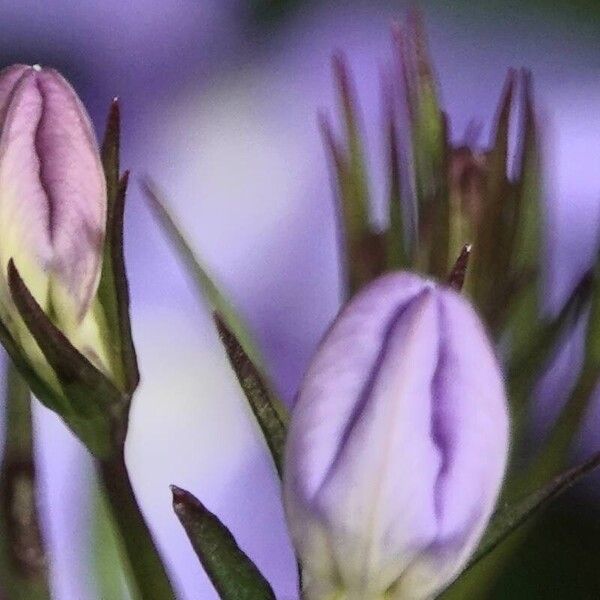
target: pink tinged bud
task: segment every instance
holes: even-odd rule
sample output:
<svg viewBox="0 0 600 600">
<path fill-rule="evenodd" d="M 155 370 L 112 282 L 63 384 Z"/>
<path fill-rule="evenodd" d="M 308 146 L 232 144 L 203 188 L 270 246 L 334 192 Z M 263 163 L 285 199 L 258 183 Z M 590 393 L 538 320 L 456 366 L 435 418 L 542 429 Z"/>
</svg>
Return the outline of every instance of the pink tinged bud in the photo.
<svg viewBox="0 0 600 600">
<path fill-rule="evenodd" d="M 306 598 L 312 600 L 335 598 L 351 600 L 415 600 L 433 597 L 455 578 L 473 552 L 491 516 L 503 478 L 508 450 L 508 421 L 507 404 L 499 366 L 482 324 L 469 303 L 457 293 L 411 274 L 401 273 L 382 277 L 360 292 L 340 314 L 322 343 L 303 381 L 290 425 L 284 476 L 284 495 L 291 534 L 303 567 Z"/>
<path fill-rule="evenodd" d="M 66 332 L 80 325 L 90 310 L 99 283 L 106 216 L 106 186 L 96 139 L 88 115 L 73 89 L 61 75 L 52 69 L 15 65 L 0 72 L 0 258 L 4 317 L 11 322 L 13 312 L 6 284 L 6 269 L 9 259 L 13 257 L 22 277 L 40 305 L 50 312 Z"/>
</svg>

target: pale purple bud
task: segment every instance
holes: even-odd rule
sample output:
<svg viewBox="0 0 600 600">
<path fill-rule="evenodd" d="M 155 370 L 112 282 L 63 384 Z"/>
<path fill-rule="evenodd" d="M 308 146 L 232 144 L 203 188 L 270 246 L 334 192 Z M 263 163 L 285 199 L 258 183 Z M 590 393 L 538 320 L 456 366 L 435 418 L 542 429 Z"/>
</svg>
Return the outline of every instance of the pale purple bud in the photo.
<svg viewBox="0 0 600 600">
<path fill-rule="evenodd" d="M 40 304 L 51 308 L 61 321 L 80 322 L 90 308 L 99 280 L 106 216 L 106 187 L 97 143 L 88 115 L 70 84 L 56 70 L 15 64 L 0 73 L 0 250 L 1 270 L 4 277 L 8 261 L 12 257 L 23 278 Z"/>
<path fill-rule="evenodd" d="M 24 336 L 7 288 L 6 275 L 7 265 L 11 257 L 33 296 L 69 337 L 79 338 L 81 326 L 86 331 L 97 330 L 96 324 L 86 322 L 95 297 L 100 276 L 107 207 L 106 186 L 96 138 L 86 111 L 70 84 L 55 70 L 35 66 L 15 65 L 0 72 L 0 307 L 3 319 L 18 338 Z"/>
<path fill-rule="evenodd" d="M 339 315 L 319 348 L 305 376 L 292 416 L 287 445 L 284 478 L 284 499 L 292 537 L 303 568 L 306 600 L 418 600 L 433 597 L 456 577 L 476 547 L 492 513 L 502 481 L 508 453 L 508 417 L 506 397 L 499 365 L 481 322 L 468 301 L 455 292 L 413 274 L 399 273 L 381 277 L 358 294 Z"/>
</svg>

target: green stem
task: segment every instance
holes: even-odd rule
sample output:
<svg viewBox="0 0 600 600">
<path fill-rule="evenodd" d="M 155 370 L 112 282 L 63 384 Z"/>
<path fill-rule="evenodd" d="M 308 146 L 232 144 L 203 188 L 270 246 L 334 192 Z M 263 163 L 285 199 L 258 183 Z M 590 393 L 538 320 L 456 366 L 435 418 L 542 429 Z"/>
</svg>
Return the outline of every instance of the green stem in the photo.
<svg viewBox="0 0 600 600">
<path fill-rule="evenodd" d="M 29 388 L 10 362 L 6 371 L 6 391 L 5 395 L 6 413 L 5 425 L 6 437 L 4 456 L 0 470 L 0 572 L 0 598 L 8 600 L 50 600 L 45 546 L 39 522 L 37 506 L 37 494 L 31 409 L 31 398 Z"/>
<path fill-rule="evenodd" d="M 113 458 L 98 462 L 98 472 L 105 491 L 109 506 L 133 580 L 137 589 L 137 597 L 143 600 L 172 600 L 176 598 L 173 588 L 150 531 L 137 502 L 125 462 L 123 448 Z"/>
</svg>

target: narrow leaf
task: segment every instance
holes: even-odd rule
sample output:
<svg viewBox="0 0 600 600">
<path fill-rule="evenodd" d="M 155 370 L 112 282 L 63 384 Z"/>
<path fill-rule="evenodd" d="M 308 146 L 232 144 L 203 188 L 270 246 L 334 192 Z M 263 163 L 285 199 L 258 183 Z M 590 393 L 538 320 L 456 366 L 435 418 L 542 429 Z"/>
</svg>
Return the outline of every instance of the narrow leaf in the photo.
<svg viewBox="0 0 600 600">
<path fill-rule="evenodd" d="M 42 534 L 38 510 L 38 491 L 34 452 L 30 391 L 26 383 L 12 364 L 8 364 L 6 376 L 7 380 L 5 400 L 6 411 L 5 422 L 6 439 L 4 456 L 0 470 L 0 558 L 0 580 L 11 600 L 50 600 L 50 594 L 45 543 Z"/>
<path fill-rule="evenodd" d="M 183 526 L 202 565 L 222 600 L 275 600 L 275 595 L 270 585 L 254 564 L 238 545 L 235 539 L 226 526 L 197 499 L 190 493 L 175 486 L 171 486 L 174 510 Z"/>
<path fill-rule="evenodd" d="M 126 408 L 126 400 L 123 395 L 104 374 L 88 361 L 70 342 L 66 337 L 49 319 L 29 291 L 11 258 L 8 265 L 8 280 L 12 298 L 21 316 L 49 364 L 55 372 L 69 405 L 67 410 L 62 406 L 56 406 L 53 401 L 55 397 L 42 398 L 50 408 L 60 413 L 63 418 L 94 454 L 101 457 L 109 455 L 113 448 L 113 427 L 115 418 L 121 417 Z"/>
<path fill-rule="evenodd" d="M 554 478 L 544 486 L 509 506 L 498 510 L 494 515 L 479 547 L 467 566 L 465 571 L 474 565 L 498 546 L 501 542 L 526 521 L 587 475 L 600 466 L 600 451 L 581 464 L 562 473 Z"/>
<path fill-rule="evenodd" d="M 219 313 L 230 330 L 235 333 L 236 337 L 254 364 L 263 364 L 259 352 L 252 340 L 252 336 L 236 311 L 209 274 L 195 253 L 166 207 L 158 188 L 153 182 L 146 180 L 143 185 L 143 190 L 154 215 L 169 239 L 181 260 L 196 284 L 199 294 L 206 299 L 213 309 Z"/>
<path fill-rule="evenodd" d="M 254 365 L 233 333 L 219 315 L 215 312 L 215 320 L 217 328 L 233 369 L 262 431 L 279 475 L 283 474 L 283 462 L 287 425 L 287 411 L 281 402 L 271 393 L 258 368 Z"/>
</svg>

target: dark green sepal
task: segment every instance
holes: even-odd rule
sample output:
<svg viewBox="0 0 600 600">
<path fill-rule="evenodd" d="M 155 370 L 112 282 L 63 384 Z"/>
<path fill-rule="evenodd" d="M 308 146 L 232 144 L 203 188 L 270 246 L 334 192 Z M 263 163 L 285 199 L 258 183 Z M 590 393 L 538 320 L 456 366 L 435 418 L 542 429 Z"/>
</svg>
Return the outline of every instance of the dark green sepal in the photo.
<svg viewBox="0 0 600 600">
<path fill-rule="evenodd" d="M 107 194 L 108 198 L 109 212 L 113 205 L 118 192 L 118 186 L 120 175 L 120 107 L 118 98 L 114 98 L 110 106 L 105 133 L 101 150 L 101 157 L 107 185 Z"/>
<path fill-rule="evenodd" d="M 71 344 L 67 337 L 53 324 L 34 298 L 23 281 L 12 259 L 8 262 L 8 282 L 12 298 L 21 317 L 56 375 L 66 403 L 56 404 L 56 394 L 52 394 L 41 399 L 51 408 L 59 413 L 71 428 L 97 457 L 104 458 L 111 454 L 115 445 L 115 435 L 124 436 L 128 398 L 111 381 Z M 119 425 L 124 431 L 115 432 L 115 424 Z"/>
<path fill-rule="evenodd" d="M 117 195 L 113 214 L 111 247 L 113 275 L 115 283 L 115 292 L 118 332 L 118 338 L 120 342 L 120 355 L 122 363 L 125 388 L 130 397 L 137 388 L 140 378 L 136 351 L 133 339 L 130 317 L 130 296 L 125 264 L 123 232 L 124 232 L 124 221 L 125 201 L 130 172 L 126 171 L 119 182 L 119 191 Z"/>
<path fill-rule="evenodd" d="M 57 394 L 50 388 L 31 366 L 29 362 L 20 349 L 18 345 L 3 322 L 0 319 L 0 342 L 6 351 L 15 366 L 21 375 L 27 382 L 31 390 L 36 397 L 49 408 L 60 412 L 67 409 L 66 401 L 61 395 Z"/>
<path fill-rule="evenodd" d="M 120 112 L 118 100 L 116 98 L 111 105 L 102 150 L 102 159 L 107 189 L 107 219 L 102 270 L 97 297 L 104 311 L 108 329 L 108 341 L 115 379 L 124 392 L 131 396 L 139 384 L 139 372 L 135 348 L 132 337 L 130 317 L 130 298 L 124 258 L 124 244 L 123 240 L 125 203 L 129 174 L 126 170 L 122 177 L 119 172 Z"/>
<path fill-rule="evenodd" d="M 216 590 L 222 600 L 275 600 L 275 595 L 270 585 L 255 565 L 239 546 L 228 528 L 196 498 L 190 493 L 175 486 L 171 486 L 174 510 L 184 528 L 199 559 Z"/>
<path fill-rule="evenodd" d="M 288 415 L 284 406 L 270 390 L 260 370 L 251 360 L 235 336 L 217 312 L 214 317 L 218 332 L 228 356 L 229 360 L 264 436 L 280 478 L 283 472 L 284 449 L 287 431 Z"/>
</svg>

